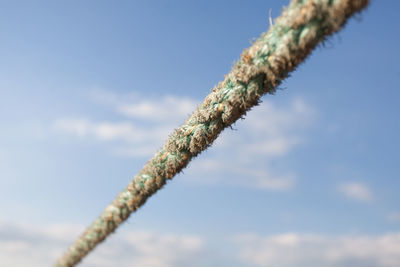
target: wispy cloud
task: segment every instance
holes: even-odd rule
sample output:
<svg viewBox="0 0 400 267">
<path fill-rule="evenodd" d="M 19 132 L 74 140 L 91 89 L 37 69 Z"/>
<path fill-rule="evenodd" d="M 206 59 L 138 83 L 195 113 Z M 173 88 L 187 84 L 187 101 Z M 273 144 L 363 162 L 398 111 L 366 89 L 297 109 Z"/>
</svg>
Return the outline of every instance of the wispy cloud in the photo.
<svg viewBox="0 0 400 267">
<path fill-rule="evenodd" d="M 255 188 L 264 190 L 285 191 L 294 188 L 296 181 L 296 175 L 291 169 L 283 173 L 274 171 L 270 163 L 277 159 L 283 160 L 294 148 L 305 140 L 305 132 L 311 125 L 315 117 L 315 111 L 301 99 L 295 98 L 288 104 L 279 107 L 271 102 L 265 101 L 248 113 L 245 120 L 238 122 L 234 127 L 237 131 L 224 131 L 215 144 L 207 153 L 207 159 L 201 158 L 193 162 L 188 172 L 191 176 L 198 177 L 198 181 L 202 183 L 213 181 L 220 181 L 229 184 Z M 203 175 L 195 175 L 200 171 Z"/>
<path fill-rule="evenodd" d="M 265 101 L 249 113 L 244 121 L 240 121 L 234 126 L 238 131 L 226 131 L 219 137 L 211 150 L 207 154 L 207 160 L 196 160 L 192 165 L 193 170 L 202 170 L 201 183 L 215 181 L 241 186 L 270 190 L 285 190 L 293 188 L 295 184 L 296 176 L 289 170 L 285 173 L 276 174 L 269 165 L 270 160 L 288 155 L 294 147 L 304 141 L 304 132 L 311 125 L 316 113 L 301 98 L 295 98 L 289 104 L 279 107 L 271 102 Z M 93 95 L 95 102 L 112 107 L 114 113 L 119 114 L 118 120 L 96 120 L 84 118 L 61 118 L 55 121 L 53 127 L 59 132 L 86 140 L 96 140 L 101 144 L 106 144 L 111 152 L 119 156 L 142 157 L 150 157 L 163 143 L 174 128 L 179 127 L 194 109 L 199 101 L 190 98 L 167 95 L 150 98 L 141 97 L 133 94 L 125 97 L 115 94 L 102 92 Z M 210 179 L 203 179 L 205 172 Z M 257 164 L 261 160 L 263 164 Z"/>
<path fill-rule="evenodd" d="M 110 237 L 93 252 L 88 255 L 80 265 L 88 267 L 100 267 L 117 266 L 126 267 L 134 265 L 146 267 L 217 266 L 269 266 L 292 267 L 312 266 L 339 267 L 367 266 L 376 267 L 395 267 L 400 266 L 400 233 L 391 233 L 379 235 L 348 235 L 334 236 L 330 235 L 289 233 L 266 236 L 255 234 L 239 234 L 235 236 L 226 236 L 216 240 L 211 237 L 206 238 L 200 235 L 164 233 L 139 230 L 132 231 L 125 228 L 119 230 L 117 234 Z M 51 266 L 77 236 L 83 231 L 83 227 L 78 225 L 60 224 L 33 227 L 27 224 L 11 223 L 0 220 L 0 265 L 10 267 L 31 266 L 29 267 Z M 218 244 L 213 251 L 209 249 Z"/>
<path fill-rule="evenodd" d="M 168 121 L 185 118 L 189 116 L 194 110 L 196 106 L 199 102 L 187 97 L 180 97 L 174 96 L 168 95 L 170 96 L 164 96 L 151 100 L 144 99 L 142 100 L 134 101 L 130 103 L 118 103 L 116 107 L 118 112 L 122 114 L 133 118 L 153 120 L 160 121 Z"/>
<path fill-rule="evenodd" d="M 73 135 L 84 138 L 85 137 L 90 138 L 94 137 L 102 141 L 107 141 L 120 140 L 126 142 L 141 142 L 149 138 L 152 132 L 146 132 L 143 128 L 139 127 L 135 127 L 132 123 L 126 122 L 99 122 L 95 123 L 86 119 L 60 119 L 56 120 L 54 125 L 56 129 L 60 130 Z"/>
<path fill-rule="evenodd" d="M 111 121 L 92 121 L 87 119 L 77 118 L 75 119 L 70 118 L 66 119 L 59 119 L 54 122 L 53 129 L 57 132 L 77 137 L 82 140 L 95 140 L 98 142 L 107 146 L 111 152 L 115 155 L 126 157 L 150 157 L 155 151 L 161 147 L 168 134 L 173 128 L 166 125 L 140 125 L 127 121 L 121 121 L 117 122 Z"/>
<path fill-rule="evenodd" d="M 272 173 L 264 166 L 260 166 L 254 169 L 245 166 L 239 162 L 231 163 L 222 159 L 216 160 L 211 157 L 193 162 L 189 169 L 185 172 L 191 176 L 190 181 L 203 184 L 217 184 L 221 183 L 230 185 L 264 190 L 281 191 L 286 191 L 291 189 L 295 186 L 296 178 L 294 174 L 290 173 L 283 175 L 279 175 Z"/>
<path fill-rule="evenodd" d="M 133 261 L 137 266 L 150 267 L 191 266 L 192 261 L 197 261 L 201 262 L 202 254 L 204 250 L 204 242 L 202 238 L 192 235 L 182 235 L 158 233 L 143 231 L 126 231 L 108 239 L 107 242 L 98 247 L 95 253 L 90 254 L 81 265 L 86 266 L 106 267 L 111 266 L 132 266 Z M 34 228 L 19 224 L 5 223 L 0 221 L 0 265 L 10 267 L 35 266 L 51 266 L 74 239 L 82 232 L 83 228 L 79 226 L 67 225 L 55 225 L 51 226 Z"/>
<path fill-rule="evenodd" d="M 248 265 L 263 266 L 297 267 L 306 266 L 343 267 L 365 266 L 378 267 L 395 267 L 400 266 L 400 233 L 394 233 L 376 236 L 361 235 L 330 236 L 315 234 L 303 234 L 289 233 L 285 234 L 268 236 L 261 236 L 254 234 L 239 235 L 236 239 L 239 249 L 239 258 Z"/>
<path fill-rule="evenodd" d="M 111 106 L 115 113 L 119 114 L 120 118 L 111 120 L 101 120 L 89 119 L 85 117 L 71 118 L 61 118 L 54 121 L 53 127 L 58 133 L 62 133 L 85 140 L 96 140 L 109 146 L 111 152 L 119 156 L 138 157 L 148 157 L 155 153 L 162 145 L 174 128 L 178 127 L 190 113 L 194 110 L 196 101 L 186 97 L 166 96 L 162 96 L 152 99 L 148 99 L 135 95 L 131 95 L 124 97 L 111 93 L 102 92 L 93 95 L 94 100 L 103 105 Z"/>
<path fill-rule="evenodd" d="M 103 106 L 109 106 L 116 112 L 122 116 L 143 121 L 149 121 L 164 124 L 172 124 L 176 127 L 183 123 L 183 122 L 194 110 L 201 100 L 184 96 L 170 95 L 152 95 L 144 96 L 134 92 L 123 94 L 117 94 L 110 91 L 94 90 L 96 91 L 92 91 L 91 98 L 92 101 Z"/>
<path fill-rule="evenodd" d="M 245 120 L 237 123 L 238 129 L 244 133 L 240 135 L 236 135 L 234 142 L 236 144 L 240 141 L 247 154 L 252 154 L 275 157 L 278 156 L 283 156 L 290 152 L 295 146 L 303 141 L 304 130 L 308 129 L 315 118 L 315 111 L 300 98 L 294 98 L 289 104 L 278 106 L 270 101 L 266 100 L 259 106 L 255 107 L 252 111 L 248 113 Z"/>
<path fill-rule="evenodd" d="M 348 198 L 363 202 L 368 202 L 372 200 L 373 198 L 373 194 L 370 188 L 365 184 L 358 182 L 347 182 L 349 183 L 344 183 L 339 185 L 338 188 L 339 192 L 341 193 Z"/>
<path fill-rule="evenodd" d="M 135 231 L 122 234 L 114 238 L 107 243 L 87 258 L 87 266 L 97 266 L 101 267 L 112 266 L 132 266 L 133 261 L 136 266 L 152 267 L 185 266 L 190 266 L 193 260 L 199 260 L 204 249 L 204 241 L 199 236 L 168 234 L 159 234 L 151 232 L 139 231 Z"/>
<path fill-rule="evenodd" d="M 278 175 L 272 175 L 263 169 L 258 171 L 244 171 L 240 172 L 249 177 L 249 176 L 254 178 L 250 179 L 249 187 L 253 187 L 257 188 L 277 191 L 288 190 L 294 187 L 296 179 L 294 174 Z M 253 182 L 253 185 L 250 183 Z"/>
<path fill-rule="evenodd" d="M 83 227 L 72 225 L 62 225 L 37 228 L 24 224 L 12 223 L 0 221 L 0 265 L 3 266 L 15 267 L 30 266 L 34 267 L 38 266 L 51 266 L 55 260 L 62 252 L 71 240 L 71 237 L 76 235 L 83 230 Z"/>
</svg>

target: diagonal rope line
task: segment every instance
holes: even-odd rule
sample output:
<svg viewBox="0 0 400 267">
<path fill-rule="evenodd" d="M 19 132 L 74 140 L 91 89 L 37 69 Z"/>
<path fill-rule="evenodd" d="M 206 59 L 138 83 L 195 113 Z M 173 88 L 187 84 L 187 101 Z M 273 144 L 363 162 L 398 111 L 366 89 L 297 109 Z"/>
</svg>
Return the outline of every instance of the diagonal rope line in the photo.
<svg viewBox="0 0 400 267">
<path fill-rule="evenodd" d="M 145 203 L 150 196 L 163 187 L 168 179 L 172 179 L 179 172 L 186 167 L 190 160 L 209 147 L 223 130 L 245 115 L 247 111 L 259 103 L 261 96 L 268 93 L 273 93 L 282 80 L 302 62 L 318 44 L 324 41 L 326 37 L 340 30 L 351 16 L 365 8 L 370 0 L 291 0 L 290 5 L 284 9 L 282 15 L 276 19 L 273 26 L 266 32 L 249 48 L 244 50 L 239 60 L 225 77 L 223 81 L 218 84 L 181 127 L 177 128 L 169 137 L 162 149 L 157 152 L 119 195 L 87 229 L 59 260 L 55 266 L 62 267 L 72 267 L 78 263 L 134 212 Z"/>
</svg>

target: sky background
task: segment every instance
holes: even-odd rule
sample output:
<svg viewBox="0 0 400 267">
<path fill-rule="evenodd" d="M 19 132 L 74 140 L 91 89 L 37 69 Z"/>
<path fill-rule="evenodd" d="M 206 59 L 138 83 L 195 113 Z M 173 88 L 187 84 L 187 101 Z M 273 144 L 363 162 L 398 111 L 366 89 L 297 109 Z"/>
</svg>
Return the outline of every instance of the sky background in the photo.
<svg viewBox="0 0 400 267">
<path fill-rule="evenodd" d="M 274 267 L 334 266 L 391 267 L 400 266 L 400 181 L 399 149 L 400 113 L 399 14 L 400 2 L 375 0 L 365 12 L 350 21 L 346 28 L 318 48 L 281 86 L 276 94 L 264 96 L 262 104 L 250 111 L 246 117 L 222 133 L 214 145 L 189 164 L 187 168 L 152 198 L 105 242 L 81 263 L 81 267 L 131 266 L 152 267 L 193 266 Z M 191 112 L 230 69 L 244 48 L 269 27 L 268 14 L 277 17 L 288 1 L 75 1 L 16 1 L 0 0 L 0 210 L 0 267 L 50 266 L 128 183 L 157 149 L 161 147 L 171 131 L 180 125 Z"/>
</svg>

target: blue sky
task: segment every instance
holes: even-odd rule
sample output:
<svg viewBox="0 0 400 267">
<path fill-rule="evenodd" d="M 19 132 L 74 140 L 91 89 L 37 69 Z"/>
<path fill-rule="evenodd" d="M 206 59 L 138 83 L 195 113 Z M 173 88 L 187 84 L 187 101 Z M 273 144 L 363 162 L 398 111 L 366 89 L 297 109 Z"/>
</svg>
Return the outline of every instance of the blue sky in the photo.
<svg viewBox="0 0 400 267">
<path fill-rule="evenodd" d="M 132 261 L 144 267 L 190 266 L 400 266 L 400 189 L 398 150 L 400 84 L 398 18 L 399 1 L 373 1 L 368 10 L 351 21 L 343 31 L 331 38 L 287 79 L 276 94 L 264 96 L 262 104 L 254 109 L 231 130 L 224 132 L 212 147 L 201 155 L 135 214 L 80 266 L 131 266 Z M 126 185 L 167 138 L 169 133 L 182 122 L 229 70 L 244 48 L 269 27 L 268 14 L 277 17 L 288 1 L 117 1 L 0 1 L 0 205 L 0 266 L 43 266 L 52 264 L 59 255 Z"/>
</svg>

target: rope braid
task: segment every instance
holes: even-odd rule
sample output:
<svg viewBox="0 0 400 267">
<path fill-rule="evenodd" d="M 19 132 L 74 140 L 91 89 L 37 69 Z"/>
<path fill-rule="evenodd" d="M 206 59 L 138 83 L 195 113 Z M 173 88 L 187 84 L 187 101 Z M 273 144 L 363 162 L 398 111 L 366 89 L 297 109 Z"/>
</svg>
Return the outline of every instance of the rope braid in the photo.
<svg viewBox="0 0 400 267">
<path fill-rule="evenodd" d="M 169 137 L 165 144 L 145 165 L 129 184 L 78 239 L 57 263 L 56 267 L 71 267 L 77 264 L 92 250 L 109 235 L 134 212 L 145 203 L 150 196 L 163 187 L 168 179 L 172 179 L 179 172 L 186 167 L 190 160 L 209 147 L 222 131 L 244 116 L 248 110 L 259 103 L 261 96 L 268 93 L 272 94 L 283 79 L 301 63 L 317 45 L 324 41 L 326 37 L 340 30 L 351 16 L 365 8 L 370 0 L 291 0 L 290 5 L 284 9 L 282 15 L 276 19 L 274 25 L 266 32 L 249 48 L 244 50 L 239 60 L 233 67 L 230 73 L 226 75 L 223 81 L 218 84 L 180 128 L 176 129 Z"/>
</svg>

